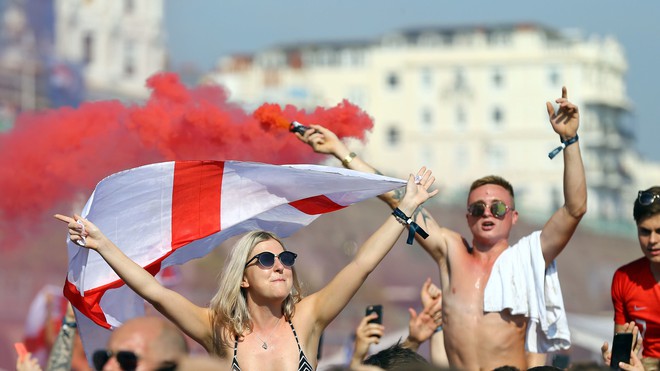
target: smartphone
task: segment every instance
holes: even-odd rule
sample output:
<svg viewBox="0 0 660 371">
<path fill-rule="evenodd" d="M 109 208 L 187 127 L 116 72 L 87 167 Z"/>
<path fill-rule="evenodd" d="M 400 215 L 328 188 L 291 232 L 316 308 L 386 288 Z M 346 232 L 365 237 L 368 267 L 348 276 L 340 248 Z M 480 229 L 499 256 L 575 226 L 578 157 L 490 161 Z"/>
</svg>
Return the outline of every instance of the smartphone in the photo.
<svg viewBox="0 0 660 371">
<path fill-rule="evenodd" d="M 633 338 L 632 333 L 615 333 L 612 344 L 611 356 L 610 369 L 620 370 L 618 366 L 619 362 L 630 363 L 630 355 L 632 348 L 632 344 Z"/>
<path fill-rule="evenodd" d="M 369 320 L 368 323 L 373 323 L 382 324 L 383 313 L 382 312 L 382 305 L 370 305 L 366 307 L 365 316 L 366 316 L 372 313 L 377 313 L 378 317 L 374 319 Z"/>
</svg>

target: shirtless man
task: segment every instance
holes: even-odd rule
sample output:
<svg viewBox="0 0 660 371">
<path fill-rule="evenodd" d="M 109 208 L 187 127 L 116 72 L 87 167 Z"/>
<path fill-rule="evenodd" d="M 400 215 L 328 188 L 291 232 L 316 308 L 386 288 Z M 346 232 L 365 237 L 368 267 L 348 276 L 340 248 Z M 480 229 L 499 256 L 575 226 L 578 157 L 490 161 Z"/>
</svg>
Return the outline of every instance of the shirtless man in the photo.
<svg viewBox="0 0 660 371">
<path fill-rule="evenodd" d="M 546 267 L 555 272 L 553 262 L 569 241 L 586 210 L 587 197 L 585 176 L 577 134 L 579 123 L 578 107 L 567 100 L 567 90 L 563 88 L 561 98 L 556 99 L 557 112 L 549 101 L 546 105 L 552 129 L 559 135 L 564 148 L 564 178 L 563 185 L 565 204 L 554 213 L 540 231 L 522 239 L 514 248 L 510 249 L 509 234 L 519 215 L 515 209 L 513 190 L 508 182 L 497 176 L 484 177 L 474 182 L 467 198 L 468 211 L 466 217 L 472 236 L 471 240 L 439 225 L 422 207 L 412 218 L 429 233 L 429 238 L 417 240 L 435 260 L 439 268 L 443 298 L 443 325 L 444 343 L 450 364 L 454 368 L 474 370 L 478 369 L 489 370 L 505 365 L 526 369 L 528 365 L 525 355 L 526 332 L 531 322 L 522 314 L 513 315 L 510 309 L 505 308 L 498 311 L 486 311 L 484 296 L 495 261 L 507 250 L 537 252 L 536 257 L 540 258 L 541 282 Z M 321 126 L 312 125 L 312 129 L 306 131 L 304 135 L 295 134 L 303 141 L 311 146 L 316 152 L 334 155 L 344 166 L 354 170 L 377 173 L 375 169 L 348 150 L 335 134 Z M 400 194 L 392 192 L 378 196 L 394 209 L 397 205 Z M 529 271 L 528 267 L 512 264 L 505 271 Z M 516 286 L 520 280 L 516 280 L 516 285 L 503 281 L 503 287 Z M 431 348 L 436 343 L 432 337 Z M 548 349 L 537 349 L 537 353 Z"/>
</svg>

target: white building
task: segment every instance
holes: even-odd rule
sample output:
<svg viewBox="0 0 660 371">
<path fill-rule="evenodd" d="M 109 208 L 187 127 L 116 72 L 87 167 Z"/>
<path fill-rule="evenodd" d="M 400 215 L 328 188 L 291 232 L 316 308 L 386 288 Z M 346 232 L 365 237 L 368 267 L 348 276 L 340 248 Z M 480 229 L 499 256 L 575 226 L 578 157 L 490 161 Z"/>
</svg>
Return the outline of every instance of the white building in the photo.
<svg viewBox="0 0 660 371">
<path fill-rule="evenodd" d="M 444 201 L 465 202 L 467 188 L 474 179 L 489 174 L 498 174 L 511 181 L 515 188 L 518 209 L 543 220 L 562 203 L 562 154 L 550 161 L 547 153 L 561 143 L 548 122 L 545 103 L 561 96 L 561 86 L 567 86 L 570 100 L 578 104 L 581 110 L 580 142 L 586 168 L 589 191 L 589 218 L 630 220 L 629 212 L 636 190 L 649 185 L 636 185 L 635 164 L 639 159 L 634 150 L 634 130 L 629 116 L 631 104 L 626 94 L 625 76 L 627 65 L 621 45 L 611 37 L 583 37 L 575 32 L 563 33 L 535 24 L 422 28 L 393 32 L 375 40 L 294 45 L 272 48 L 253 55 L 236 55 L 222 59 L 218 68 L 208 79 L 227 86 L 234 100 L 255 107 L 266 101 L 303 107 L 333 106 L 345 98 L 358 105 L 374 118 L 375 127 L 365 148 L 355 145 L 356 152 L 384 173 L 403 177 L 423 164 L 434 170 Z"/>
<path fill-rule="evenodd" d="M 134 0 L 109 1 L 105 0 L 56 0 L 55 5 L 56 28 L 55 47 L 57 56 L 65 60 L 81 62 L 85 65 L 84 75 L 87 87 L 92 95 L 102 95 L 113 94 L 133 98 L 142 98 L 147 96 L 146 79 L 153 74 L 164 69 L 166 62 L 163 10 L 163 0 L 138 1 Z"/>
</svg>

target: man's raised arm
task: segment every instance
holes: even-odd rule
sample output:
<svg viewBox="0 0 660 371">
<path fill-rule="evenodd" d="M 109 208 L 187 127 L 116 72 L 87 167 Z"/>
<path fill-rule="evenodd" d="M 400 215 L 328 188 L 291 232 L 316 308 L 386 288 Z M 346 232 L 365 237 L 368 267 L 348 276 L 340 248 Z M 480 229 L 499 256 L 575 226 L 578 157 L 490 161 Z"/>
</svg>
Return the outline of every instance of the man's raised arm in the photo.
<svg viewBox="0 0 660 371">
<path fill-rule="evenodd" d="M 353 152 L 349 150 L 345 143 L 340 140 L 334 132 L 320 125 L 310 125 L 310 129 L 302 135 L 296 132 L 295 135 L 302 141 L 308 144 L 318 153 L 328 154 L 332 155 L 340 161 L 344 167 L 349 169 L 363 172 L 384 175 Z M 416 235 L 416 239 L 429 254 L 438 262 L 446 250 L 446 246 L 443 228 L 436 222 L 428 211 L 422 205 L 410 217 L 430 235 L 427 239 L 423 239 Z M 377 196 L 393 209 L 397 208 L 403 196 L 403 189 L 398 189 Z"/>
<path fill-rule="evenodd" d="M 578 107 L 567 99 L 567 91 L 565 86 L 562 90 L 562 97 L 555 100 L 559 106 L 556 112 L 551 102 L 546 103 L 549 119 L 553 129 L 559 135 L 562 145 L 550 153 L 551 159 L 563 150 L 564 164 L 563 193 L 565 202 L 563 206 L 558 209 L 544 226 L 541 235 L 541 243 L 545 261 L 547 266 L 555 259 L 568 243 L 581 219 L 586 212 L 587 206 L 587 190 L 585 172 L 581 156 L 578 133 L 579 121 L 579 112 Z"/>
</svg>

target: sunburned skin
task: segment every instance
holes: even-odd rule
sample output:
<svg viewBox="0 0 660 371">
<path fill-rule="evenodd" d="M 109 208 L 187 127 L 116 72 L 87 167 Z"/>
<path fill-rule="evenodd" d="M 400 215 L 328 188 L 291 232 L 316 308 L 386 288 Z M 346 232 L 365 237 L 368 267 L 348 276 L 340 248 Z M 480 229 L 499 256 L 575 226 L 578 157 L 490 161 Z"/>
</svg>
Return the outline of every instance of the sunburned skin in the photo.
<svg viewBox="0 0 660 371">
<path fill-rule="evenodd" d="M 484 290 L 488 281 L 493 265 L 501 253 L 509 246 L 508 239 L 511 228 L 517 219 L 516 211 L 509 212 L 501 219 L 495 218 L 488 208 L 481 217 L 466 216 L 469 225 L 474 237 L 472 246 L 457 233 L 446 230 L 447 251 L 439 261 L 443 299 L 443 322 L 445 346 L 451 364 L 461 369 L 491 369 L 504 365 L 512 365 L 524 370 L 527 366 L 524 349 L 525 335 L 527 322 L 523 315 L 514 316 L 506 312 L 484 313 Z M 496 201 L 502 201 L 508 205 L 513 205 L 513 200 L 506 190 L 500 186 L 489 184 L 476 189 L 469 195 L 468 204 L 480 201 L 488 205 Z"/>
<path fill-rule="evenodd" d="M 483 313 L 483 301 L 485 284 L 488 280 L 494 260 L 489 262 L 482 262 L 465 248 L 461 239 L 450 243 L 446 270 L 441 267 L 443 298 L 443 322 L 445 346 L 450 363 L 460 369 L 492 369 L 506 364 L 526 369 L 524 346 L 527 320 L 522 315 L 512 316 L 506 312 Z"/>
</svg>

